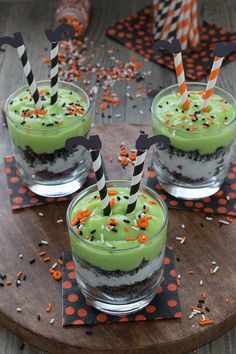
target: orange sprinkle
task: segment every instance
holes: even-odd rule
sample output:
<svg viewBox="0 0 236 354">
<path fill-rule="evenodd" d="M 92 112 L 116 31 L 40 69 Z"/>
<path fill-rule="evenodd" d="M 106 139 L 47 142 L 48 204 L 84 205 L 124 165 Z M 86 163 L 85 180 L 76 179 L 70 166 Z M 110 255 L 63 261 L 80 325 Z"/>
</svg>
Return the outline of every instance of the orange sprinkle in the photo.
<svg viewBox="0 0 236 354">
<path fill-rule="evenodd" d="M 169 123 L 170 120 L 169 119 L 165 119 L 164 122 L 165 124 Z"/>
<path fill-rule="evenodd" d="M 190 275 L 194 275 L 194 274 L 193 270 L 189 270 L 188 274 Z"/>
<path fill-rule="evenodd" d="M 61 280 L 62 278 L 62 273 L 59 271 L 54 271 L 53 275 L 53 279 L 57 281 Z"/>
<path fill-rule="evenodd" d="M 142 63 L 138 62 L 135 62 L 134 65 L 135 69 L 140 69 L 142 67 Z"/>
<path fill-rule="evenodd" d="M 49 93 L 49 90 L 47 89 L 39 89 L 39 94 L 42 95 Z"/>
<path fill-rule="evenodd" d="M 40 109 L 36 109 L 32 111 L 33 114 L 38 115 L 43 115 L 47 113 L 48 111 L 49 110 Z"/>
<path fill-rule="evenodd" d="M 181 120 L 185 120 L 186 116 L 187 115 L 181 115 Z"/>
<path fill-rule="evenodd" d="M 102 110 L 106 110 L 108 108 L 108 104 L 106 103 L 102 103 L 101 102 L 100 107 Z"/>
<path fill-rule="evenodd" d="M 123 166 L 127 166 L 129 162 L 127 158 L 122 158 L 121 161 L 121 165 Z"/>
<path fill-rule="evenodd" d="M 176 283 L 177 281 L 177 286 L 180 287 L 181 283 L 180 284 L 180 279 L 177 278 Z"/>
<path fill-rule="evenodd" d="M 50 261 L 50 257 L 47 257 L 43 258 L 43 261 L 46 262 Z"/>
<path fill-rule="evenodd" d="M 207 296 L 206 292 L 202 292 L 202 296 L 204 300 L 205 298 L 206 300 Z"/>
<path fill-rule="evenodd" d="M 233 218 L 232 218 L 228 216 L 227 215 L 226 220 L 230 223 L 234 222 L 233 221 Z"/>
<path fill-rule="evenodd" d="M 133 237 L 125 237 L 125 240 L 128 241 L 134 241 L 136 239 Z"/>
<path fill-rule="evenodd" d="M 80 230 L 78 230 L 77 229 L 76 234 L 80 236 L 81 234 Z"/>
<path fill-rule="evenodd" d="M 212 275 L 213 275 L 213 270 L 210 266 L 209 270 L 209 274 Z"/>
<path fill-rule="evenodd" d="M 148 203 L 151 205 L 154 205 L 158 203 L 154 200 L 150 200 Z"/>
<path fill-rule="evenodd" d="M 227 297 L 226 296 L 224 301 L 226 305 L 227 304 L 229 303 L 229 298 Z"/>
<path fill-rule="evenodd" d="M 115 218 L 111 218 L 109 221 L 109 224 L 118 225 L 119 225 L 119 223 Z"/>
<path fill-rule="evenodd" d="M 205 319 L 207 320 L 200 320 L 199 323 L 198 321 L 199 325 L 203 326 L 207 325 L 214 324 L 214 321 L 212 320 Z"/>
<path fill-rule="evenodd" d="M 17 278 L 20 278 L 23 273 L 22 271 L 19 271 L 16 275 Z"/>
<path fill-rule="evenodd" d="M 110 190 L 112 189 L 108 190 L 108 195 L 111 196 L 119 194 L 118 193 L 118 191 L 114 190 Z"/>
<path fill-rule="evenodd" d="M 57 262 L 59 265 L 62 265 L 62 260 L 59 258 Z"/>
<path fill-rule="evenodd" d="M 52 309 L 52 304 L 50 303 L 48 303 L 46 311 L 48 313 L 50 313 Z"/>
<path fill-rule="evenodd" d="M 130 59 L 132 60 L 130 61 L 136 62 L 134 61 L 138 61 L 138 60 L 137 56 L 133 55 L 132 55 Z"/>
<path fill-rule="evenodd" d="M 201 311 L 203 310 L 199 307 L 194 306 L 193 305 L 192 310 Z"/>
<path fill-rule="evenodd" d="M 145 199 L 147 199 L 147 197 L 144 193 L 140 193 L 141 196 Z"/>
<path fill-rule="evenodd" d="M 47 254 L 45 253 L 47 252 L 43 251 L 39 253 L 40 258 L 41 257 Z"/>
<path fill-rule="evenodd" d="M 172 117 L 172 114 L 167 114 L 169 113 L 165 114 L 166 117 Z"/>
<path fill-rule="evenodd" d="M 120 155 L 123 156 L 128 156 L 129 154 L 127 150 L 123 149 L 120 150 Z"/>
<path fill-rule="evenodd" d="M 131 161 L 135 161 L 137 155 L 136 151 L 135 153 L 133 152 L 129 154 L 129 158 Z"/>
<path fill-rule="evenodd" d="M 140 243 L 144 243 L 148 241 L 148 235 L 144 233 L 140 233 L 138 236 L 138 240 Z"/>
<path fill-rule="evenodd" d="M 115 205 L 115 198 L 112 198 L 110 201 L 110 206 L 112 209 Z"/>
<path fill-rule="evenodd" d="M 129 232 L 130 231 L 128 227 L 126 227 L 128 226 L 124 227 L 124 231 L 127 232 Z"/>
<path fill-rule="evenodd" d="M 6 279 L 5 284 L 8 286 L 12 285 L 12 281 L 8 280 L 7 281 Z"/>
<path fill-rule="evenodd" d="M 21 117 L 25 118 L 30 116 L 31 114 L 30 110 L 28 110 L 24 112 L 22 110 L 21 115 Z"/>
<path fill-rule="evenodd" d="M 116 105 L 120 104 L 120 100 L 116 97 L 105 96 L 104 99 L 104 101 L 112 103 Z"/>
<path fill-rule="evenodd" d="M 54 273 L 54 269 L 53 268 L 49 268 L 49 273 L 52 274 Z"/>
<path fill-rule="evenodd" d="M 148 225 L 148 219 L 145 217 L 141 217 L 143 218 L 139 218 L 137 222 L 138 226 L 141 228 L 146 228 Z"/>
</svg>

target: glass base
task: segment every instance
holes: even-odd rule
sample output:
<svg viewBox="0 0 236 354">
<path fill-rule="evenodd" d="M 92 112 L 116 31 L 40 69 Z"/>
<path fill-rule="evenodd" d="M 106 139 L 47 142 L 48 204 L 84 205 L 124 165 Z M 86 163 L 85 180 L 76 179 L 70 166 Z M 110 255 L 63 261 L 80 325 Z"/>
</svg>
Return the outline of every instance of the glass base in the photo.
<svg viewBox="0 0 236 354">
<path fill-rule="evenodd" d="M 156 294 L 156 291 L 150 294 L 149 296 L 142 300 L 127 304 L 115 304 L 107 303 L 96 300 L 84 292 L 84 288 L 82 291 L 86 299 L 87 303 L 95 308 L 100 311 L 111 315 L 127 315 L 139 311 L 144 308 L 152 301 Z"/>
<path fill-rule="evenodd" d="M 166 183 L 163 183 L 159 181 L 160 184 L 163 189 L 169 194 L 177 198 L 181 199 L 192 200 L 196 200 L 204 198 L 211 196 L 217 192 L 220 188 L 220 186 L 216 187 L 205 187 L 193 188 L 181 187 Z"/>
<path fill-rule="evenodd" d="M 45 197 L 56 197 L 54 198 L 66 196 L 75 192 L 81 188 L 85 182 L 87 177 L 85 174 L 84 178 L 81 178 L 73 180 L 67 183 L 55 185 L 51 185 L 35 184 L 27 184 L 28 189 L 29 189 L 36 194 Z"/>
</svg>

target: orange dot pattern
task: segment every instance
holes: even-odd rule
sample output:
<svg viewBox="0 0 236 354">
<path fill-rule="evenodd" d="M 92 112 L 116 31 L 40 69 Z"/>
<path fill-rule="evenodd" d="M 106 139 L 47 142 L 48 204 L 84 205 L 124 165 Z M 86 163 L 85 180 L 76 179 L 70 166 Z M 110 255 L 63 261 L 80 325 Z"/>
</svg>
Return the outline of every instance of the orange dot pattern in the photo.
<svg viewBox="0 0 236 354">
<path fill-rule="evenodd" d="M 107 30 L 107 35 L 116 41 L 122 44 L 126 47 L 138 53 L 144 57 L 168 68 L 173 71 L 175 71 L 175 69 L 172 55 L 166 54 L 155 54 L 153 48 L 152 16 L 150 7 L 149 6 L 132 15 L 120 20 L 114 25 L 110 26 Z M 236 41 L 236 34 L 227 32 L 213 23 L 203 22 L 201 29 L 200 45 L 195 49 L 188 52 L 183 52 L 183 62 L 185 70 L 185 76 L 190 79 L 195 81 L 205 76 L 210 72 L 214 56 L 213 53 L 214 47 L 216 42 L 223 42 L 230 43 Z M 232 61 L 236 59 L 236 54 L 230 54 L 224 61 L 224 63 Z"/>
<path fill-rule="evenodd" d="M 156 175 L 152 169 L 149 169 L 148 174 L 148 178 L 147 185 L 151 188 L 159 193 L 167 205 L 171 208 L 182 209 L 186 210 L 199 211 L 209 214 L 215 213 L 216 214 L 223 214 L 231 216 L 236 216 L 236 159 L 231 164 L 224 183 L 219 191 L 212 196 L 196 201 L 191 201 L 179 199 L 173 197 L 166 193 L 162 188 L 158 182 Z"/>
<path fill-rule="evenodd" d="M 47 198 L 36 195 L 32 191 L 28 190 L 20 178 L 19 173 L 16 167 L 14 157 L 12 156 L 7 156 L 4 158 L 5 166 L 4 170 L 7 178 L 8 188 L 8 193 L 11 205 L 12 210 L 29 207 L 37 205 L 42 205 L 50 203 L 70 201 L 77 193 L 77 192 L 65 197 L 55 198 Z M 87 180 L 82 188 L 85 188 L 95 183 L 96 182 L 95 175 L 92 171 L 90 171 Z"/>
<path fill-rule="evenodd" d="M 63 296 L 63 326 L 72 325 L 92 325 L 98 323 L 113 323 L 118 322 L 141 321 L 166 319 L 183 317 L 182 316 L 176 281 L 176 272 L 174 266 L 174 256 L 172 247 L 167 247 L 166 250 L 164 272 L 162 283 L 158 290 L 154 300 L 142 310 L 134 314 L 117 316 L 110 316 L 95 309 L 86 301 L 78 287 L 75 278 L 70 274 L 74 273 L 74 264 L 71 258 L 71 253 L 66 251 L 63 257 L 63 280 L 62 284 Z"/>
</svg>

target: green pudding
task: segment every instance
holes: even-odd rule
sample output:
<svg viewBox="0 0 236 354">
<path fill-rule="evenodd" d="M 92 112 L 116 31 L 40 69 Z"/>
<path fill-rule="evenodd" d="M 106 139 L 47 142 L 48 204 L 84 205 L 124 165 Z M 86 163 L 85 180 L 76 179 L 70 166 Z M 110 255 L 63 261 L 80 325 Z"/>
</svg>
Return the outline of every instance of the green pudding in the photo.
<svg viewBox="0 0 236 354">
<path fill-rule="evenodd" d="M 11 137 L 15 145 L 22 150 L 29 148 L 36 154 L 41 154 L 45 153 L 50 154 L 57 150 L 64 148 L 65 142 L 68 138 L 80 135 L 86 136 L 90 127 L 90 119 L 89 100 L 87 95 L 75 85 L 63 82 L 59 82 L 58 99 L 54 105 L 50 105 L 50 88 L 47 81 L 42 81 L 38 83 L 39 91 L 43 106 L 43 110 L 37 110 L 33 100 L 27 87 L 22 88 L 13 93 L 6 102 L 6 110 Z"/>
<path fill-rule="evenodd" d="M 171 145 L 178 149 L 186 151 L 191 151 L 198 150 L 200 154 L 209 154 L 213 153 L 220 147 L 226 147 L 232 142 L 236 132 L 235 109 L 235 105 L 233 96 L 231 102 L 225 98 L 224 91 L 218 88 L 215 93 L 211 98 L 209 108 L 207 112 L 201 112 L 203 100 L 203 91 L 198 89 L 198 84 L 195 84 L 196 91 L 188 91 L 190 102 L 189 110 L 183 111 L 181 98 L 177 88 L 174 86 L 162 91 L 162 93 L 156 96 L 153 102 L 152 109 L 152 126 L 155 134 L 162 134 L 168 137 L 171 141 Z"/>
<path fill-rule="evenodd" d="M 165 205 L 155 192 L 143 186 L 139 194 L 135 210 L 131 213 L 125 216 L 127 206 L 129 191 L 129 182 L 123 181 L 118 182 L 109 187 L 110 180 L 108 183 L 108 191 L 112 206 L 112 212 L 110 216 L 104 216 L 99 196 L 95 186 L 90 187 L 85 191 L 81 192 L 68 208 L 67 219 L 72 250 L 73 255 L 82 259 L 94 266 L 106 270 L 111 271 L 116 270 L 129 271 L 136 268 L 144 261 L 151 261 L 162 252 L 166 240 L 167 218 Z"/>
</svg>

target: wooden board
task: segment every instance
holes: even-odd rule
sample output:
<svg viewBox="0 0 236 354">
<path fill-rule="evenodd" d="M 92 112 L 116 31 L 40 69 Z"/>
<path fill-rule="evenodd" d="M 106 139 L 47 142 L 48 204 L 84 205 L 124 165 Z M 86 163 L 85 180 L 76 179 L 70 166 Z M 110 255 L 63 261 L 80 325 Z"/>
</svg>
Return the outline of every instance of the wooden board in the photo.
<svg viewBox="0 0 236 354">
<path fill-rule="evenodd" d="M 12 213 L 10 208 L 5 177 L 1 168 L 0 203 L 0 273 L 6 273 L 11 278 L 15 278 L 15 274 L 20 270 L 27 274 L 27 280 L 18 288 L 14 285 L 8 287 L 0 288 L 0 323 L 27 341 L 40 348 L 52 353 L 126 353 L 154 352 L 167 353 L 182 353 L 204 344 L 220 335 L 236 324 L 236 305 L 234 299 L 236 291 L 236 279 L 235 274 L 236 264 L 235 251 L 236 241 L 235 237 L 236 229 L 235 223 L 219 228 L 216 215 L 212 222 L 206 221 L 201 214 L 186 211 L 170 210 L 170 218 L 168 236 L 168 243 L 174 246 L 175 256 L 181 258 L 176 264 L 176 272 L 181 275 L 182 284 L 179 291 L 183 313 L 182 320 L 151 321 L 125 324 L 97 325 L 92 328 L 93 335 L 86 335 L 87 327 L 62 328 L 61 323 L 61 284 L 52 280 L 48 272 L 49 266 L 40 260 L 38 254 L 39 249 L 38 242 L 42 239 L 49 241 L 49 245 L 44 247 L 53 262 L 61 255 L 62 251 L 69 248 L 68 236 L 65 222 L 58 224 L 56 219 L 65 219 L 67 203 L 34 207 Z M 103 143 L 103 154 L 108 176 L 112 178 L 130 178 L 131 169 L 123 170 L 115 159 L 121 142 L 127 142 L 128 147 L 131 148 L 140 129 L 151 132 L 146 126 L 131 126 L 123 124 L 97 126 L 92 128 L 92 133 L 99 133 Z M 207 305 L 211 311 L 209 315 L 215 321 L 214 325 L 200 328 L 194 318 L 191 322 L 188 318 L 192 305 L 196 305 L 203 290 L 208 294 Z M 219 271 L 213 276 L 209 276 L 208 269 L 213 259 L 220 265 Z M 187 235 L 187 242 L 181 246 L 175 239 L 175 235 Z M 45 313 L 48 302 L 53 303 L 53 311 L 49 314 Z M 48 323 L 52 316 L 56 321 L 53 326 Z M 30 266 L 28 261 L 36 257 L 36 262 Z M 113 163 L 107 160 L 108 155 L 113 156 Z M 18 256 L 20 252 L 25 256 L 21 261 Z M 16 311 L 17 307 L 23 308 L 21 314 Z M 224 303 L 225 296 L 229 298 L 229 304 Z M 187 274 L 190 269 L 194 270 L 194 275 Z M 201 278 L 204 282 L 203 286 L 198 285 Z M 41 314 L 41 321 L 36 320 L 39 313 Z M 39 217 L 38 212 L 43 212 L 45 216 Z M 185 223 L 185 230 L 180 226 Z"/>
</svg>

